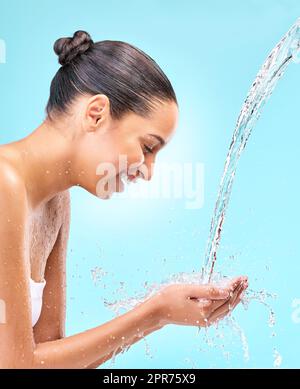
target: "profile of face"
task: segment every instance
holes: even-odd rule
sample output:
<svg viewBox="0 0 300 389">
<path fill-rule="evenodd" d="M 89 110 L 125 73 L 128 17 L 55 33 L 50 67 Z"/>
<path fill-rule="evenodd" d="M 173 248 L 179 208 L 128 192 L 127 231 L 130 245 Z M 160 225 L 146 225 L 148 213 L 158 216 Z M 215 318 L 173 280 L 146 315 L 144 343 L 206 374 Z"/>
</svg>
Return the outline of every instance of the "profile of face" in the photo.
<svg viewBox="0 0 300 389">
<path fill-rule="evenodd" d="M 102 199 L 109 199 L 114 192 L 122 192 L 124 188 L 124 181 L 131 182 L 139 179 L 150 180 L 153 175 L 155 160 L 158 153 L 170 140 L 175 132 L 178 120 L 178 105 L 174 102 L 157 102 L 148 118 L 131 112 L 126 114 L 119 120 L 112 119 L 110 112 L 110 103 L 107 95 L 99 95 L 91 96 L 81 96 L 76 102 L 74 111 L 78 117 L 80 123 L 76 146 L 77 163 L 79 164 L 79 175 L 84 175 L 85 188 L 91 193 Z"/>
</svg>

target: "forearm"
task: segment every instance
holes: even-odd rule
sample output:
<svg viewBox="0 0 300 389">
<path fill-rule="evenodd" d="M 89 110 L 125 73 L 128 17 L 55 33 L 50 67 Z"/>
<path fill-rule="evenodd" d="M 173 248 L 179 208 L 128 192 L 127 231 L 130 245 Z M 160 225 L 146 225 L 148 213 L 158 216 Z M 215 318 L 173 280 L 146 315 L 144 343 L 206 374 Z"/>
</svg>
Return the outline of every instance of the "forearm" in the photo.
<svg viewBox="0 0 300 389">
<path fill-rule="evenodd" d="M 113 355 L 116 355 L 120 353 L 125 347 L 130 346 L 131 346 L 140 340 L 153 332 L 158 330 L 162 328 L 164 326 L 160 325 L 153 326 L 155 327 L 150 328 L 143 333 L 142 336 L 135 335 L 130 342 L 125 342 L 123 346 L 118 348 L 118 349 L 111 352 L 107 355 L 106 356 L 101 358 L 87 367 L 87 369 L 92 369 L 96 368 L 112 358 Z"/>
<path fill-rule="evenodd" d="M 155 327 L 159 324 L 158 315 L 158 308 L 150 299 L 130 311 L 102 325 L 78 334 L 59 340 L 38 344 L 34 352 L 34 368 L 85 368 L 100 360 L 107 360 L 108 356 L 125 345 L 130 345 L 134 343 L 138 334 L 143 333 Z"/>
</svg>

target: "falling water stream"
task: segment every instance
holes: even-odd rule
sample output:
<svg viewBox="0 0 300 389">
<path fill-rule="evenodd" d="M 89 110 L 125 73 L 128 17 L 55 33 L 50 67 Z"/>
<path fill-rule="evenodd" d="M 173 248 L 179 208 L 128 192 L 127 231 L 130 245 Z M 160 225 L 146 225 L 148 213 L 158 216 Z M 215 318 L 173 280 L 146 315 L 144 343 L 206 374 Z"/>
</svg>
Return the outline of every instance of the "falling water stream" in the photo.
<svg viewBox="0 0 300 389">
<path fill-rule="evenodd" d="M 183 273 L 172 275 L 166 281 L 146 287 L 146 294 L 142 293 L 130 298 L 113 302 L 105 301 L 105 305 L 114 311 L 117 316 L 124 310 L 131 309 L 154 294 L 165 285 L 177 283 L 204 283 L 208 282 L 221 283 L 227 279 L 215 271 L 215 266 L 217 258 L 217 253 L 220 243 L 222 230 L 239 159 L 265 104 L 272 93 L 278 81 L 291 62 L 300 62 L 300 58 L 296 57 L 300 54 L 300 17 L 270 53 L 256 77 L 252 85 L 239 115 L 227 156 L 212 220 L 203 266 L 200 272 L 191 274 Z M 263 304 L 269 310 L 269 318 L 268 323 L 271 328 L 275 325 L 275 315 L 270 305 L 266 303 L 266 298 L 272 298 L 276 296 L 263 290 L 259 292 L 251 290 L 245 297 L 243 303 L 246 309 L 250 301 L 255 300 Z M 245 360 L 249 359 L 248 343 L 243 330 L 232 316 L 227 316 L 226 321 L 238 336 L 241 342 Z M 281 357 L 275 347 L 273 351 L 274 367 L 279 367 L 281 363 Z M 217 337 L 223 339 L 222 327 L 217 333 Z M 206 332 L 206 344 L 213 344 Z M 274 331 L 271 336 L 276 336 Z M 124 352 L 129 348 L 124 347 Z M 148 346 L 146 351 L 149 356 Z M 224 349 L 224 344 L 220 346 Z M 114 363 L 114 357 L 111 362 Z"/>
<path fill-rule="evenodd" d="M 203 280 L 209 282 L 212 276 L 217 258 L 217 253 L 220 243 L 222 230 L 236 172 L 239 159 L 245 147 L 253 129 L 260 115 L 265 104 L 272 93 L 278 81 L 285 71 L 291 61 L 298 62 L 298 58 L 300 47 L 300 17 L 270 53 L 256 77 L 252 85 L 239 115 L 233 135 L 226 160 L 223 174 L 212 220 L 211 225 L 204 265 L 202 269 Z"/>
</svg>

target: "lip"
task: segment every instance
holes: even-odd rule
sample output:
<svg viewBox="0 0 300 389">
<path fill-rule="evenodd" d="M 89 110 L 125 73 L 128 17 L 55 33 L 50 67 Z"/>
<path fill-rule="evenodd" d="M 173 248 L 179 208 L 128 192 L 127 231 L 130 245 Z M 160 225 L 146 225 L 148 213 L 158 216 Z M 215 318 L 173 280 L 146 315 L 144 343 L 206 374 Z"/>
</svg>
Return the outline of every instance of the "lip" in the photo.
<svg viewBox="0 0 300 389">
<path fill-rule="evenodd" d="M 134 183 L 137 182 L 138 177 L 134 175 L 127 174 L 126 172 L 122 172 L 118 174 L 119 178 L 119 188 L 118 192 L 123 192 L 125 189 L 126 184 Z"/>
<path fill-rule="evenodd" d="M 128 181 L 131 182 L 136 182 L 137 181 L 137 177 L 133 175 L 128 175 L 127 178 Z"/>
</svg>

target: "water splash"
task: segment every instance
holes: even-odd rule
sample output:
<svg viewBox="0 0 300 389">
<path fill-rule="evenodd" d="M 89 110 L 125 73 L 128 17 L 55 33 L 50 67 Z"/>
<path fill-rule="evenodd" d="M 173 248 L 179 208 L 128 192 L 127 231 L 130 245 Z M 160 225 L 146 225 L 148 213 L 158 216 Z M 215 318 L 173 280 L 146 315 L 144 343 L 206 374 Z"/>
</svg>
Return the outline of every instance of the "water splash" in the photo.
<svg viewBox="0 0 300 389">
<path fill-rule="evenodd" d="M 244 331 L 239 325 L 235 319 L 231 316 L 231 325 L 233 329 L 237 332 L 240 338 L 242 345 L 244 359 L 247 363 L 249 361 L 250 357 L 249 348 L 247 338 Z"/>
<path fill-rule="evenodd" d="M 251 87 L 238 118 L 226 160 L 217 200 L 211 225 L 204 265 L 200 273 L 182 273 L 176 274 L 159 284 L 148 285 L 148 283 L 144 284 L 146 291 L 124 299 L 112 302 L 104 301 L 105 305 L 114 311 L 117 316 L 121 314 L 122 309 L 126 311 L 133 308 L 152 296 L 165 286 L 177 283 L 200 283 L 212 282 L 220 284 L 228 280 L 214 271 L 216 259 L 226 212 L 228 205 L 239 159 L 265 104 L 272 93 L 278 81 L 291 61 L 300 62 L 300 18 L 275 47 L 267 58 Z M 198 335 L 203 333 L 205 337 L 205 343 L 210 347 L 217 347 L 218 339 L 223 355 L 229 360 L 230 355 L 225 346 L 225 339 L 223 327 L 224 323 L 237 335 L 240 340 L 245 361 L 250 361 L 250 352 L 246 335 L 231 314 L 221 324 L 215 323 L 216 335 L 213 339 L 207 331 L 198 331 Z M 242 301 L 243 307 L 247 309 L 251 301 L 257 301 L 267 308 L 269 313 L 268 326 L 273 329 L 276 322 L 275 314 L 267 300 L 276 296 L 265 291 L 254 291 L 248 289 Z M 273 351 L 274 367 L 279 367 L 283 359 L 275 347 Z M 111 360 L 115 361 L 115 354 Z M 276 335 L 273 330 L 272 336 Z M 125 347 L 124 351 L 129 350 Z M 146 345 L 146 354 L 148 350 Z"/>
<path fill-rule="evenodd" d="M 124 312 L 135 307 L 139 304 L 143 302 L 151 297 L 157 293 L 163 288 L 169 285 L 180 284 L 194 284 L 198 285 L 203 283 L 202 272 L 195 272 L 191 273 L 179 272 L 181 273 L 172 274 L 167 278 L 163 280 L 159 283 L 148 284 L 148 282 L 144 282 L 144 291 L 136 293 L 133 297 L 125 296 L 124 299 L 118 299 L 112 302 L 104 299 L 104 305 L 108 308 L 112 310 L 117 316 Z M 215 273 L 213 278 L 213 282 L 221 286 L 225 284 L 229 281 L 229 278 L 223 276 L 219 273 Z"/>
<path fill-rule="evenodd" d="M 101 268 L 102 267 L 96 266 L 95 268 L 91 269 L 91 276 L 94 283 L 94 285 L 98 285 L 102 281 L 103 277 L 105 277 L 108 273 Z"/>
<path fill-rule="evenodd" d="M 296 22 L 270 53 L 263 65 L 251 87 L 238 118 L 226 160 L 222 178 L 212 220 L 205 258 L 202 273 L 205 280 L 210 281 L 217 258 L 217 253 L 221 238 L 222 230 L 236 172 L 238 161 L 246 145 L 248 140 L 265 104 L 272 93 L 278 81 L 284 73 L 289 64 L 293 61 L 296 63 L 300 62 L 300 17 Z"/>
<path fill-rule="evenodd" d="M 281 366 L 282 362 L 282 357 L 279 352 L 275 349 L 273 351 L 274 361 L 273 365 L 275 368 L 279 368 Z"/>
<path fill-rule="evenodd" d="M 160 283 L 155 283 L 151 284 L 145 283 L 143 292 L 137 292 L 132 296 L 125 296 L 125 298 L 116 300 L 114 302 L 104 301 L 106 307 L 113 311 L 117 316 L 134 308 L 157 293 L 166 286 L 177 284 L 194 284 L 198 285 L 204 283 L 201 272 L 185 273 L 183 272 L 171 275 Z M 210 348 L 219 348 L 228 361 L 230 358 L 230 353 L 227 348 L 233 346 L 230 344 L 226 345 L 226 336 L 224 336 L 226 328 L 232 330 L 241 345 L 244 361 L 248 362 L 250 358 L 250 352 L 246 335 L 242 328 L 239 325 L 231 313 L 226 318 L 201 331 L 202 327 L 198 327 L 198 335 L 203 334 L 203 343 Z M 261 303 L 267 309 L 269 316 L 268 325 L 272 328 L 275 324 L 275 315 L 270 305 L 269 300 L 278 297 L 274 294 L 271 294 L 264 290 L 256 291 L 249 289 L 244 295 L 242 303 L 246 311 L 251 301 Z M 226 284 L 230 278 L 222 276 L 221 273 L 214 272 L 211 282 L 220 286 Z M 145 342 L 146 353 L 151 359 L 153 356 L 150 352 L 150 348 L 142 334 L 141 335 Z M 212 338 L 209 331 L 213 327 L 215 335 Z M 114 357 L 112 364 L 116 361 Z M 127 347 L 125 351 L 129 349 Z"/>
</svg>

